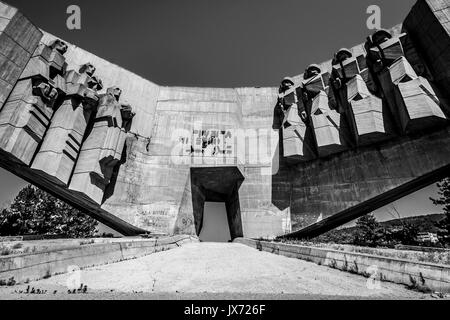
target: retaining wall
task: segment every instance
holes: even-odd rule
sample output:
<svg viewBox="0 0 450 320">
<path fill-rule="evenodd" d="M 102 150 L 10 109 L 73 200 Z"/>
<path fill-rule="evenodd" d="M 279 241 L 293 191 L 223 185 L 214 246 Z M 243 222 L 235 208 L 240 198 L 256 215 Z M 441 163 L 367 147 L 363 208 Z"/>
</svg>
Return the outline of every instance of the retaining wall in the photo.
<svg viewBox="0 0 450 320">
<path fill-rule="evenodd" d="M 38 280 L 47 277 L 68 272 L 68 267 L 73 266 L 83 268 L 111 263 L 134 258 L 140 257 L 161 251 L 169 250 L 190 242 L 198 242 L 197 238 L 190 236 L 185 236 L 182 235 L 157 239 L 124 239 L 121 241 L 113 241 L 105 243 L 96 243 L 84 245 L 76 245 L 72 247 L 60 249 L 56 249 L 28 254 L 23 254 L 0 257 L 0 280 L 8 281 L 12 277 L 16 283 L 22 283 L 28 281 Z"/>
<path fill-rule="evenodd" d="M 296 258 L 335 268 L 340 270 L 371 277 L 384 281 L 388 281 L 409 286 L 416 284 L 424 289 L 428 289 L 439 292 L 450 293 L 450 266 L 430 263 L 425 263 L 358 253 L 341 251 L 323 248 L 319 248 L 262 241 L 241 238 L 237 238 L 233 242 L 243 244 L 260 250 L 277 254 L 292 258 Z"/>
</svg>

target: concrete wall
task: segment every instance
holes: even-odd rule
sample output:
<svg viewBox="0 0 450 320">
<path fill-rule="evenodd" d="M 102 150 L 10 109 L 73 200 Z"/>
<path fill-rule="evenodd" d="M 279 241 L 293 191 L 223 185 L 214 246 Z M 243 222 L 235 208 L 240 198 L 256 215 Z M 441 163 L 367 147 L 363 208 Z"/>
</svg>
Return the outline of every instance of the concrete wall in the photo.
<svg viewBox="0 0 450 320">
<path fill-rule="evenodd" d="M 445 293 L 450 292 L 450 267 L 446 265 L 441 265 L 429 263 L 423 263 L 358 253 L 333 250 L 322 248 L 318 248 L 295 245 L 291 245 L 239 238 L 234 241 L 251 247 L 260 250 L 289 257 L 313 262 L 317 264 L 336 268 L 340 270 L 363 275 L 367 277 L 372 276 L 372 279 L 392 282 L 409 286 L 412 286 L 414 281 L 423 287 L 435 291 Z"/>
<path fill-rule="evenodd" d="M 173 157 L 178 154 L 179 139 L 187 134 L 191 138 L 194 130 L 228 130 L 232 135 L 230 146 L 232 153 L 223 160 L 219 158 L 213 166 L 226 166 L 241 165 L 245 179 L 239 190 L 240 206 L 244 225 L 246 221 L 246 212 L 253 212 L 257 207 L 261 213 L 272 215 L 274 223 L 281 226 L 286 214 L 271 204 L 270 200 L 272 155 L 276 148 L 261 148 L 260 156 L 250 148 L 250 144 L 269 144 L 271 135 L 276 134 L 270 127 L 272 120 L 272 110 L 276 100 L 275 89 L 256 88 L 238 89 L 192 88 L 161 88 L 157 103 L 154 126 L 150 139 L 130 138 L 128 146 L 128 160 L 120 167 L 113 195 L 102 205 L 105 210 L 119 214 L 121 218 L 144 229 L 148 229 L 160 232 L 171 232 L 183 230 L 190 233 L 195 232 L 192 227 L 195 221 L 192 211 L 192 196 L 190 188 L 190 167 L 211 167 L 206 157 L 185 156 L 181 158 Z M 272 234 L 272 227 L 266 225 L 261 221 L 253 221 L 252 226 L 266 234 Z M 244 138 L 238 142 L 238 135 L 244 136 L 246 128 L 252 140 Z M 278 229 L 277 235 L 284 234 L 286 230 Z M 262 170 L 268 172 L 261 175 Z M 263 134 L 259 135 L 262 128 Z"/>
<path fill-rule="evenodd" d="M 167 238 L 153 239 L 132 239 L 112 240 L 101 243 L 87 244 L 83 245 L 77 244 L 71 247 L 67 247 L 63 242 L 58 249 L 58 241 L 54 241 L 52 245 L 53 249 L 41 252 L 0 257 L 0 279 L 7 281 L 12 277 L 18 284 L 30 280 L 30 281 L 37 280 L 50 276 L 68 272 L 68 267 L 75 266 L 81 269 L 87 267 L 106 264 L 144 256 L 157 252 L 176 248 L 188 242 L 198 241 L 198 239 L 187 236 L 176 236 Z"/>
<path fill-rule="evenodd" d="M 442 96 L 448 99 L 444 93 L 448 93 L 450 89 L 450 41 L 448 40 L 450 35 L 450 4 L 445 1 L 420 0 L 412 8 L 403 25 L 405 31 L 409 33 L 416 46 L 427 63 L 433 74 L 436 84 L 440 87 Z M 446 108 L 447 114 L 449 114 L 450 110 Z"/>
</svg>

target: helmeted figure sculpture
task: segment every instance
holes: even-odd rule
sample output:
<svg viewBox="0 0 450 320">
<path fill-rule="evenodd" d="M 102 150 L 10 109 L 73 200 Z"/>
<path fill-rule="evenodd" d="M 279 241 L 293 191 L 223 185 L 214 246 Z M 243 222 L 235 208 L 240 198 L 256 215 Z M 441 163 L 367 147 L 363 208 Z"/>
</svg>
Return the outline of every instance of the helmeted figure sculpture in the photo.
<svg viewBox="0 0 450 320">
<path fill-rule="evenodd" d="M 119 101 L 122 91 L 117 87 L 113 87 L 108 89 L 106 94 L 100 95 L 98 108 L 92 129 L 83 144 L 81 150 L 69 188 L 69 189 L 81 192 L 97 203 L 101 204 L 106 188 L 110 182 L 115 167 L 121 160 L 128 131 L 130 127 L 130 122 L 134 116 L 130 106 L 122 104 Z"/>
<path fill-rule="evenodd" d="M 57 40 L 50 45 L 40 44 L 25 67 L 8 99 L 0 112 L 0 148 L 11 153 L 19 163 L 29 166 L 46 133 L 55 109 L 59 106 L 60 98 L 64 96 L 66 89 L 63 77 L 67 65 L 63 55 L 68 49 L 64 42 Z"/>
<path fill-rule="evenodd" d="M 340 114 L 330 106 L 330 96 L 333 103 L 334 101 L 333 93 L 329 87 L 329 72 L 323 72 L 320 66 L 314 64 L 309 66 L 304 74 L 304 81 L 302 82 L 303 100 L 306 107 L 307 113 L 310 119 L 310 124 L 314 131 L 314 135 L 316 143 L 318 155 L 321 157 L 340 152 L 346 149 L 350 144 L 348 140 L 345 121 L 342 120 Z"/>
<path fill-rule="evenodd" d="M 56 111 L 53 117 L 50 127 L 41 147 L 33 163 L 32 168 L 46 173 L 49 179 L 61 185 L 68 186 L 74 167 L 78 157 L 85 133 L 92 116 L 96 111 L 99 99 L 97 91 L 102 89 L 102 82 L 94 76 L 95 68 L 92 64 L 88 63 L 80 68 L 79 73 L 73 70 L 69 71 L 65 74 L 65 78 L 67 91 L 62 104 Z"/>
<path fill-rule="evenodd" d="M 379 30 L 366 40 L 365 47 L 367 54 L 368 66 L 386 98 L 390 109 L 400 129 L 400 133 L 409 133 L 433 127 L 447 124 L 447 119 L 443 111 L 444 106 L 438 98 L 432 85 L 425 77 L 428 73 L 426 66 L 421 61 L 419 56 L 413 47 L 408 46 L 409 40 L 408 35 L 404 33 L 394 37 L 388 32 L 384 30 Z"/>
<path fill-rule="evenodd" d="M 282 82 L 280 86 L 278 101 L 278 107 L 283 113 L 283 119 L 281 123 L 281 131 L 283 142 L 283 153 L 284 157 L 293 162 L 304 161 L 314 159 L 316 156 L 314 148 L 313 134 L 308 122 L 307 111 L 304 104 L 303 105 L 301 86 L 295 86 L 294 81 L 290 78 L 285 78 Z"/>
<path fill-rule="evenodd" d="M 383 96 L 367 65 L 364 48 L 360 46 L 353 49 L 354 52 L 344 48 L 339 50 L 335 55 L 332 64 L 331 87 L 335 94 L 338 109 L 341 114 L 345 114 L 347 121 L 349 125 L 353 143 L 357 146 L 361 146 L 380 142 L 392 138 L 395 133 L 392 117 L 384 106 Z"/>
</svg>

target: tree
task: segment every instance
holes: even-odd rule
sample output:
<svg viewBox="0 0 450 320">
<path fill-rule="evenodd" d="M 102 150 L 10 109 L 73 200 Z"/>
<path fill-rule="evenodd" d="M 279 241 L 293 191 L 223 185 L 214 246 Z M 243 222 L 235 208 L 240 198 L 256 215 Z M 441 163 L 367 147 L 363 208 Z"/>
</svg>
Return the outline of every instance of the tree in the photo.
<svg viewBox="0 0 450 320">
<path fill-rule="evenodd" d="M 401 223 L 401 228 L 393 232 L 388 229 L 386 233 L 388 242 L 395 242 L 399 241 L 402 245 L 417 245 L 417 237 L 419 233 L 419 228 L 415 225 L 411 223 L 404 221 L 400 213 L 397 209 L 394 204 L 391 204 L 391 209 L 393 210 L 388 210 L 388 213 L 395 219 Z"/>
<path fill-rule="evenodd" d="M 55 235 L 73 238 L 88 237 L 92 237 L 95 233 L 98 222 L 92 218 L 41 190 L 29 185 L 21 190 L 8 209 L 3 209 L 0 214 L 0 236 L 7 236 L 30 235 Z"/>
<path fill-rule="evenodd" d="M 367 215 L 363 216 L 357 220 L 356 224 L 358 231 L 355 236 L 354 240 L 354 244 L 359 245 L 375 246 L 379 245 L 380 241 L 383 237 L 384 233 L 383 229 L 372 214 Z"/>
<path fill-rule="evenodd" d="M 402 228 L 398 235 L 400 239 L 399 239 L 402 244 L 405 245 L 417 245 L 417 237 L 419 233 L 419 228 L 416 226 L 410 223 L 402 223 Z"/>
<path fill-rule="evenodd" d="M 440 198 L 436 199 L 430 198 L 435 205 L 439 206 L 443 206 L 445 217 L 443 220 L 438 222 L 437 226 L 440 230 L 438 234 L 440 238 L 444 240 L 445 243 L 450 243 L 450 177 L 447 177 L 439 183 L 437 185 L 439 189 L 438 194 Z"/>
</svg>

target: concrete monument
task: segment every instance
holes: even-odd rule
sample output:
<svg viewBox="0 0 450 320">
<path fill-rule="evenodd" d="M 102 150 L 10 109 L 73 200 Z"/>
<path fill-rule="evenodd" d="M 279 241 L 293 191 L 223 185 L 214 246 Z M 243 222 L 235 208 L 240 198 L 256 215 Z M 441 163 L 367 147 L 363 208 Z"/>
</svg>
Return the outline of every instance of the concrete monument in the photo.
<svg viewBox="0 0 450 320">
<path fill-rule="evenodd" d="M 449 3 L 438 0 L 418 0 L 401 27 L 373 32 L 363 44 L 336 52 L 330 61 L 308 66 L 303 74 L 285 78 L 279 88 L 192 88 L 159 86 L 41 30 L 14 8 L 0 1 L 0 165 L 7 170 L 64 200 L 125 235 L 146 233 L 171 234 L 200 234 L 203 224 L 205 201 L 225 202 L 231 237 L 274 237 L 279 236 L 312 237 L 339 226 L 430 184 L 450 173 L 450 129 L 449 125 L 450 55 Z"/>
</svg>

